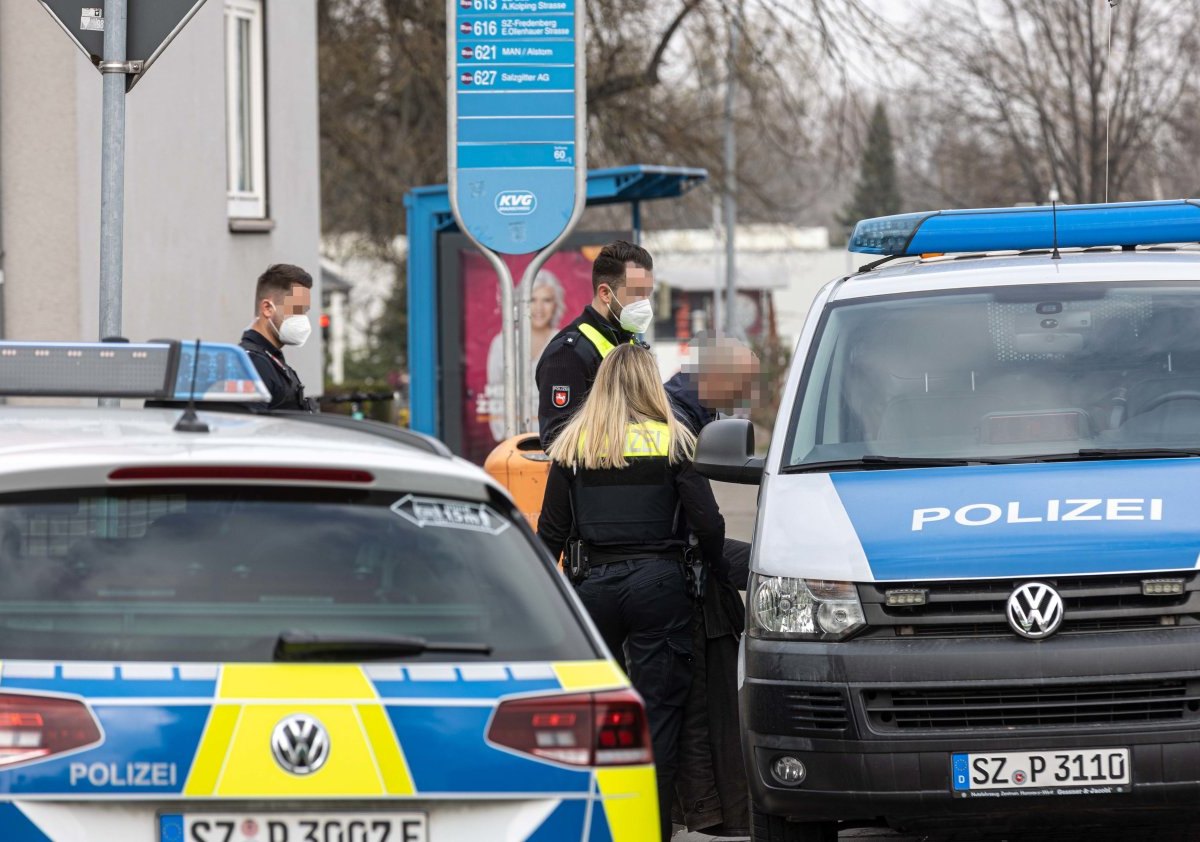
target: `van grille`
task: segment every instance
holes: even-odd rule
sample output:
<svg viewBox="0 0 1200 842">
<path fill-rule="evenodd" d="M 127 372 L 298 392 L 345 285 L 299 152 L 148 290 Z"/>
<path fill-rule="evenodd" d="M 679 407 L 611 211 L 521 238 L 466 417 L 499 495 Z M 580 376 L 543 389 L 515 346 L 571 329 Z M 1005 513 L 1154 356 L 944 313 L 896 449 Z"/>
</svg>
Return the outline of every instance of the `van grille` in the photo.
<svg viewBox="0 0 1200 842">
<path fill-rule="evenodd" d="M 895 636 L 934 637 L 978 637 L 1015 635 L 1006 618 L 1006 602 L 1017 585 L 1033 578 L 946 582 L 862 583 L 858 587 L 868 626 L 878 629 L 891 629 Z M 1185 573 L 1079 577 L 1039 577 L 1035 579 L 1054 586 L 1064 601 L 1064 620 L 1058 634 L 1123 631 L 1200 625 L 1200 581 L 1194 572 Z M 1165 576 L 1184 579 L 1184 593 L 1176 596 L 1143 596 L 1141 580 Z M 909 589 L 919 588 L 927 591 L 927 603 L 920 606 L 898 607 L 886 605 L 886 592 L 894 588 Z"/>
<path fill-rule="evenodd" d="M 862 691 L 864 706 L 873 731 L 935 730 L 969 728 L 1009 728 L 1184 721 L 1200 720 L 1200 680 L 1160 680 L 1121 683 L 986 687 L 942 687 L 907 689 L 869 689 Z"/>
<path fill-rule="evenodd" d="M 756 729 L 769 733 L 784 735 L 799 735 L 845 731 L 850 725 L 847 697 L 842 691 L 804 687 L 764 684 L 755 686 L 755 691 L 749 697 L 754 708 L 751 714 Z"/>
</svg>

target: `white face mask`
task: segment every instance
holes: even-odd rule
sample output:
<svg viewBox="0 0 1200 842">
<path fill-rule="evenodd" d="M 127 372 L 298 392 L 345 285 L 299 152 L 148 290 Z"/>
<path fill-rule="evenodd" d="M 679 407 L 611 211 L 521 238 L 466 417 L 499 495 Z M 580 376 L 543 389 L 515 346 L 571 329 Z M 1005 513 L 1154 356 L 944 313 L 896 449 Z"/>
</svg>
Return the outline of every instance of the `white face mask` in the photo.
<svg viewBox="0 0 1200 842">
<path fill-rule="evenodd" d="M 311 333 L 312 328 L 309 318 L 305 315 L 295 315 L 285 319 L 279 328 L 274 328 L 274 322 L 270 322 L 280 342 L 284 345 L 294 346 L 298 347 L 304 345 Z"/>
<path fill-rule="evenodd" d="M 626 331 L 636 334 L 644 334 L 653 321 L 653 309 L 649 299 L 641 299 L 623 306 L 619 318 L 619 324 Z"/>
</svg>

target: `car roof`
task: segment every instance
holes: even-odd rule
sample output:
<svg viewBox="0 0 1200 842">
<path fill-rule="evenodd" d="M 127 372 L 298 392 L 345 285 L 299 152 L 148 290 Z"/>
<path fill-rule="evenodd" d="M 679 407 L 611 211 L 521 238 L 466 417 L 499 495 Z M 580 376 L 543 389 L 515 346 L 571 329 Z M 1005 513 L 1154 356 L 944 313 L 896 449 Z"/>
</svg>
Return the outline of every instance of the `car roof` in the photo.
<svg viewBox="0 0 1200 842">
<path fill-rule="evenodd" d="M 193 466 L 202 465 L 356 469 L 373 474 L 372 488 L 487 500 L 490 489 L 501 488 L 475 465 L 416 439 L 411 445 L 379 433 L 380 425 L 358 422 L 333 426 L 295 418 L 199 410 L 210 431 L 201 433 L 175 431 L 180 409 L 43 406 L 0 406 L 0 486 L 6 491 L 109 485 L 108 473 L 117 468 L 145 466 Z M 320 486 L 320 482 L 306 480 L 282 484 Z"/>
<path fill-rule="evenodd" d="M 1052 259 L 1049 251 L 997 254 L 954 255 L 912 259 L 896 263 L 887 263 L 847 277 L 833 290 L 832 301 L 905 293 L 986 287 L 1111 281 L 1115 282 L 1200 280 L 1200 251 L 1125 251 L 1115 250 L 1061 251 L 1061 259 Z"/>
</svg>

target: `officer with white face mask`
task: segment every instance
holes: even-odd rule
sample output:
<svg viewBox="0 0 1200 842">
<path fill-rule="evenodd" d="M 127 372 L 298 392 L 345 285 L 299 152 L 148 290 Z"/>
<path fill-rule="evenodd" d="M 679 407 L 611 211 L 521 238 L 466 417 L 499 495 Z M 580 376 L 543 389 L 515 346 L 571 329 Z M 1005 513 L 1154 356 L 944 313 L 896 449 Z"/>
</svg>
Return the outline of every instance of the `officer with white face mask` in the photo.
<svg viewBox="0 0 1200 842">
<path fill-rule="evenodd" d="M 537 364 L 536 379 L 539 396 L 539 431 L 542 445 L 546 449 L 583 403 L 591 389 L 602 360 L 618 345 L 637 342 L 637 337 L 648 331 L 653 320 L 652 306 L 649 298 L 653 291 L 653 258 L 646 249 L 625 241 L 615 241 L 602 248 L 593 263 L 592 272 L 593 300 L 579 316 L 551 339 Z"/>
<path fill-rule="evenodd" d="M 297 374 L 287 363 L 283 354 L 283 346 L 301 347 L 307 340 L 312 329 L 308 314 L 311 304 L 312 277 L 304 270 L 291 264 L 276 264 L 269 267 L 257 281 L 255 296 L 255 320 L 242 336 L 240 346 L 247 351 L 259 374 L 271 393 L 271 404 L 257 408 L 317 412 L 316 401 L 304 397 L 304 387 Z"/>
</svg>

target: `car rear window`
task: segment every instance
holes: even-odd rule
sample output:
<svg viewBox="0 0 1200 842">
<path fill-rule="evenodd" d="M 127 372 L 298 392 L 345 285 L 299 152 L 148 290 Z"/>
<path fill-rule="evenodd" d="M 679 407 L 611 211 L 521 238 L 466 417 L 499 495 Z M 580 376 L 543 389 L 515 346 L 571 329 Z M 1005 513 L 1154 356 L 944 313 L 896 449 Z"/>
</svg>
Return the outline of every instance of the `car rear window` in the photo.
<svg viewBox="0 0 1200 842">
<path fill-rule="evenodd" d="M 292 630 L 319 635 L 417 637 L 440 643 L 486 643 L 493 648 L 489 655 L 425 653 L 425 660 L 560 660 L 593 658 L 596 654 L 550 563 L 534 549 L 528 533 L 490 505 L 408 493 L 240 487 L 98 489 L 0 495 L 0 658 L 207 661 L 270 661 L 280 633 Z"/>
</svg>

